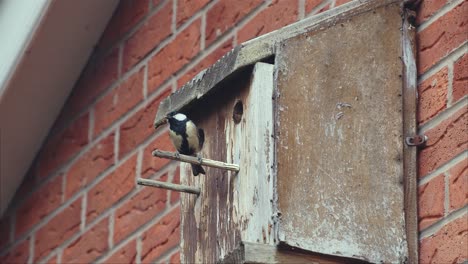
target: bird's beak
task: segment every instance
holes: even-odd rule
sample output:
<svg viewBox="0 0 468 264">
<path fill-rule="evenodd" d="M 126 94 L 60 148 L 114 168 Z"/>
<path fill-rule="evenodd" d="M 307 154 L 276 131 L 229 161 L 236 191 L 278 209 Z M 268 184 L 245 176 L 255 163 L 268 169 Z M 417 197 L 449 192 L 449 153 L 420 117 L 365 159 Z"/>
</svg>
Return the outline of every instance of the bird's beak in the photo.
<svg viewBox="0 0 468 264">
<path fill-rule="evenodd" d="M 157 129 L 161 126 L 167 123 L 169 118 L 166 116 L 166 117 L 162 119 L 154 125 L 155 129 Z"/>
</svg>

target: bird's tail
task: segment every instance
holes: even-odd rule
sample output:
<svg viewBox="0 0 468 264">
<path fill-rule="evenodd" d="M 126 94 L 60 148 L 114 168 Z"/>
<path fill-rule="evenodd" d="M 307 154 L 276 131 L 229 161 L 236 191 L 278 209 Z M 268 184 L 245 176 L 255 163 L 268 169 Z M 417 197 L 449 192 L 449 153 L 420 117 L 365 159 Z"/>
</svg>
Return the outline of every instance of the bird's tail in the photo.
<svg viewBox="0 0 468 264">
<path fill-rule="evenodd" d="M 192 168 L 192 171 L 194 176 L 198 176 L 201 172 L 201 174 L 206 174 L 206 173 L 201 165 L 191 164 Z"/>
</svg>

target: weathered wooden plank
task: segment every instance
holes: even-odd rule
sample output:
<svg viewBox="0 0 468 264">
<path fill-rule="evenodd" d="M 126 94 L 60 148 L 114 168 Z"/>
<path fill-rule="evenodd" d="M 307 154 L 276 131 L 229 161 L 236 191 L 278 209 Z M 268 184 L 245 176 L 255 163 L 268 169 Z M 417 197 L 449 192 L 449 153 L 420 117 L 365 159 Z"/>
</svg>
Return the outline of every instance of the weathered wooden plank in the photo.
<svg viewBox="0 0 468 264">
<path fill-rule="evenodd" d="M 228 92 L 213 93 L 208 99 L 212 104 L 200 111 L 186 113 L 197 125 L 205 130 L 205 145 L 202 151 L 203 157 L 239 164 L 241 170 L 237 173 L 208 168 L 205 176 L 192 177 L 189 166 L 181 165 L 181 184 L 202 188 L 198 199 L 182 193 L 182 229 L 181 253 L 183 263 L 213 263 L 233 251 L 243 240 L 274 244 L 273 199 L 273 177 L 272 173 L 273 155 L 273 139 L 271 135 L 273 128 L 273 65 L 259 63 L 247 75 L 235 82 L 224 83 Z M 237 102 L 242 102 L 243 110 L 240 120 L 234 121 L 233 114 Z"/>
<path fill-rule="evenodd" d="M 206 70 L 202 71 L 189 82 L 166 99 L 161 102 L 154 123 L 156 128 L 161 125 L 166 114 L 172 111 L 184 109 L 190 104 L 200 99 L 211 92 L 224 79 L 247 66 L 263 60 L 276 54 L 278 44 L 283 41 L 306 32 L 319 31 L 347 20 L 362 13 L 371 11 L 376 8 L 394 3 L 402 3 L 404 0 L 360 0 L 351 2 L 314 16 L 307 18 L 283 28 L 269 33 L 244 43 L 236 47 L 224 56 L 217 62 Z M 226 86 L 221 86 L 222 90 Z"/>
<path fill-rule="evenodd" d="M 402 91 L 401 34 L 402 22 L 399 4 L 391 4 L 352 18 L 326 30 L 308 33 L 283 41 L 276 57 L 277 66 L 278 112 L 277 170 L 278 205 L 281 215 L 279 227 L 279 239 L 289 245 L 316 252 L 360 259 L 375 262 L 402 263 L 408 255 L 405 230 L 403 178 L 403 150 Z"/>
<path fill-rule="evenodd" d="M 328 256 L 310 252 L 306 252 L 302 250 L 289 247 L 271 245 L 265 244 L 244 242 L 240 245 L 223 259 L 217 262 L 221 264 L 236 263 L 269 263 L 273 264 L 294 263 L 307 264 L 305 263 L 316 264 L 337 264 L 364 263 L 364 262 L 351 259 L 332 256 Z"/>
<path fill-rule="evenodd" d="M 252 80 L 248 94 L 238 99 L 235 104 L 243 104 L 242 122 L 226 122 L 226 134 L 228 162 L 239 164 L 241 168 L 235 182 L 233 201 L 235 212 L 234 218 L 239 226 L 242 242 L 251 242 L 275 245 L 275 225 L 273 216 L 275 212 L 273 197 L 274 174 L 273 173 L 274 141 L 272 137 L 273 129 L 273 82 L 274 66 L 266 63 L 257 63 L 253 69 Z"/>
<path fill-rule="evenodd" d="M 403 130 L 405 136 L 409 136 L 416 135 L 417 131 L 416 108 L 417 110 L 417 70 L 415 57 L 416 51 L 415 36 L 416 32 L 415 28 L 409 21 L 414 21 L 415 12 L 405 9 L 402 31 L 402 50 L 403 72 Z M 418 255 L 418 239 L 417 198 L 418 194 L 417 189 L 417 151 L 416 147 L 410 147 L 405 144 L 404 147 L 404 193 L 405 191 L 404 199 L 406 232 L 408 247 L 408 263 L 412 263 L 416 264 L 419 262 Z"/>
</svg>

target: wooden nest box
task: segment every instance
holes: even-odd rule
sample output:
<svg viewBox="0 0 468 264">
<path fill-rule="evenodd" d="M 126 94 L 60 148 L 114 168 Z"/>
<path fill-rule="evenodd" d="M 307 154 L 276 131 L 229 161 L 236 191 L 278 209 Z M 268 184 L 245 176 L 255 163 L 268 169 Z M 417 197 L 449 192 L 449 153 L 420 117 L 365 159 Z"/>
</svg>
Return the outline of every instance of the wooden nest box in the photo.
<svg viewBox="0 0 468 264">
<path fill-rule="evenodd" d="M 236 172 L 206 167 L 207 174 L 193 178 L 189 166 L 181 165 L 181 184 L 198 188 L 199 195 L 183 193 L 181 197 L 182 217 L 181 255 L 183 263 L 282 263 L 291 262 L 348 263 L 354 261 L 393 263 L 408 262 L 417 264 L 416 175 L 416 137 L 416 70 L 414 54 L 414 27 L 409 23 L 410 11 L 405 9 L 403 1 L 381 0 L 377 1 L 355 1 L 241 44 L 162 102 L 157 113 L 155 124 L 159 125 L 168 112 L 181 111 L 205 131 L 205 144 L 202 151 L 202 157 L 239 165 L 240 171 Z"/>
</svg>

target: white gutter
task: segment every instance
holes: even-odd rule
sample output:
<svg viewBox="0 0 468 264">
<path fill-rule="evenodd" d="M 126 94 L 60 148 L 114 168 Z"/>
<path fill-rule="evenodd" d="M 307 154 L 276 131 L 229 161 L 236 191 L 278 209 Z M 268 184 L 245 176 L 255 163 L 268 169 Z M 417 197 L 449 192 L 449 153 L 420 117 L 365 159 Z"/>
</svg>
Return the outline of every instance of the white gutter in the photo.
<svg viewBox="0 0 468 264">
<path fill-rule="evenodd" d="M 118 4 L 117 0 L 0 0 L 0 34 L 3 38 L 0 50 L 0 218 L 7 207 L 43 142 L 86 63 L 94 47 Z"/>
</svg>

